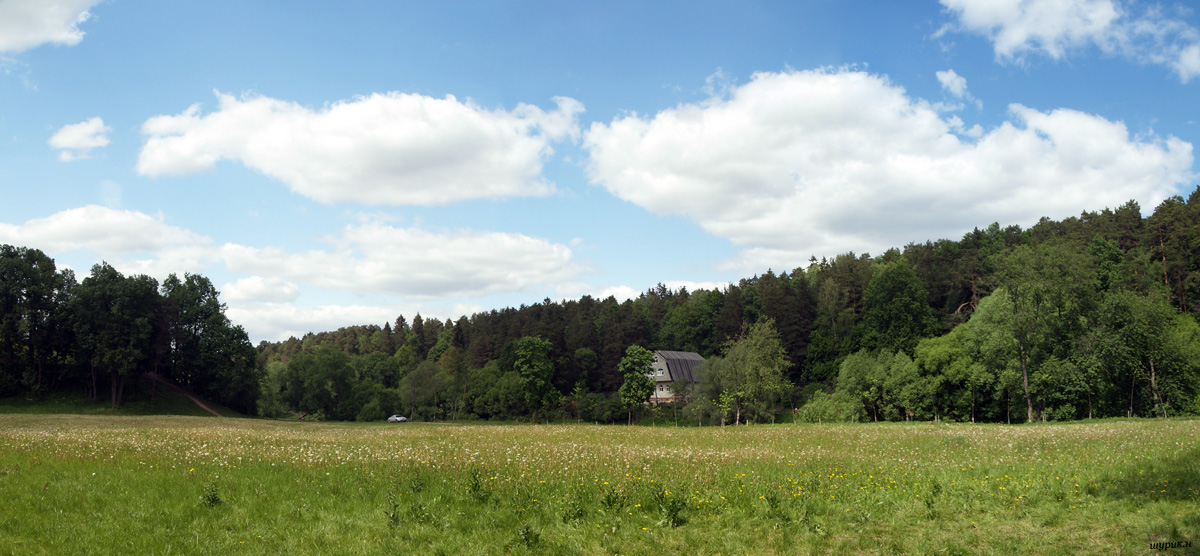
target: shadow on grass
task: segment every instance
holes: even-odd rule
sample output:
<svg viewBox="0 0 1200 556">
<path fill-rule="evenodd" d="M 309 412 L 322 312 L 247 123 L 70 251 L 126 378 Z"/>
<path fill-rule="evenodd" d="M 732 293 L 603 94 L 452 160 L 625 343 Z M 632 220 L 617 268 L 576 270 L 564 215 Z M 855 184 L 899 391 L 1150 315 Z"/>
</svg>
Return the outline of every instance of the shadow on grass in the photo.
<svg viewBox="0 0 1200 556">
<path fill-rule="evenodd" d="M 161 385 L 154 388 L 149 380 L 143 379 L 130 382 L 126 389 L 125 399 L 119 407 L 113 409 L 104 391 L 99 400 L 93 400 L 80 393 L 57 392 L 34 398 L 17 397 L 0 399 L 0 413 L 35 414 L 112 415 L 161 415 L 212 416 L 212 414 L 199 407 L 189 399 Z M 225 417 L 243 417 L 236 411 L 206 401 L 207 405 Z"/>
<path fill-rule="evenodd" d="M 1095 489 L 1094 494 L 1111 498 L 1150 501 L 1158 500 L 1173 501 L 1189 501 L 1200 502 L 1200 446 L 1189 450 L 1178 456 L 1168 459 L 1150 460 L 1124 470 L 1111 472 L 1101 483 L 1091 488 Z"/>
</svg>

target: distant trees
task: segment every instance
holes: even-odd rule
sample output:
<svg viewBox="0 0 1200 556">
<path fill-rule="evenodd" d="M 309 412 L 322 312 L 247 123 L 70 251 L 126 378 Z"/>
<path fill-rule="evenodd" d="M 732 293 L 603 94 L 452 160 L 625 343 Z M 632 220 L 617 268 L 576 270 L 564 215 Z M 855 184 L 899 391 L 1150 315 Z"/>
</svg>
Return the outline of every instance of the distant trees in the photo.
<svg viewBox="0 0 1200 556">
<path fill-rule="evenodd" d="M 920 339 L 934 335 L 938 332 L 938 325 L 928 301 L 928 292 L 905 258 L 901 257 L 895 261 L 884 264 L 871 279 L 864 295 L 864 303 L 862 343 L 864 347 L 911 353 Z"/>
<path fill-rule="evenodd" d="M 1133 415 L 1200 413 L 1200 371 L 1196 371 L 1195 315 L 1200 314 L 1200 261 L 1198 257 L 1200 189 L 1187 198 L 1170 198 L 1144 219 L 1136 202 L 1059 221 L 1044 219 L 1029 229 L 995 223 L 952 238 L 909 245 L 877 255 L 846 253 L 785 272 L 769 271 L 714 290 L 673 290 L 660 284 L 631 300 L 584 298 L 483 312 L 453 321 L 398 317 L 390 327 L 363 325 L 260 345 L 259 366 L 263 369 L 321 344 L 340 348 L 355 361 L 386 357 L 395 363 L 397 382 L 371 378 L 412 397 L 419 391 L 434 392 L 424 414 L 437 417 L 494 419 L 565 418 L 599 422 L 628 421 L 643 399 L 631 394 L 623 365 L 629 346 L 699 352 L 707 361 L 696 371 L 701 380 L 675 389 L 686 395 L 681 422 L 707 423 L 771 420 L 786 399 L 803 421 L 921 419 L 1008 422 Z M 412 373 L 427 359 L 443 374 Z M 534 359 L 517 360 L 517 352 L 543 354 Z"/>
<path fill-rule="evenodd" d="M 1044 219 L 1027 229 L 995 223 L 954 238 L 909 245 L 877 255 L 845 253 L 787 271 L 773 270 L 711 290 L 672 289 L 659 283 L 633 300 L 589 297 L 486 311 L 452 321 L 413 315 L 379 325 L 353 326 L 250 347 L 244 331 L 228 321 L 214 285 L 200 275 L 168 276 L 160 285 L 145 276 L 125 276 L 101 263 L 81 283 L 38 250 L 0 245 L 0 397 L 75 389 L 119 404 L 131 379 L 152 372 L 235 409 L 270 415 L 318 413 L 328 418 L 370 420 L 398 411 L 419 419 L 564 419 L 615 423 L 645 402 L 644 363 L 627 361 L 630 349 L 695 351 L 705 358 L 696 383 L 677 386 L 685 423 L 750 422 L 772 419 L 783 404 L 796 408 L 802 421 L 940 419 L 1004 422 L 1097 417 L 1200 413 L 1200 331 L 1200 186 L 1189 197 L 1170 197 L 1144 219 L 1136 202 L 1059 221 Z"/>
<path fill-rule="evenodd" d="M 125 399 L 127 386 L 147 372 L 177 381 L 205 397 L 241 411 L 253 411 L 260 389 L 256 353 L 243 330 L 229 323 L 215 289 L 206 278 L 188 274 L 183 281 L 171 274 L 160 289 L 156 280 L 146 275 L 125 276 L 106 263 L 96 264 L 82 283 L 76 284 L 74 273 L 67 269 L 58 272 L 52 259 L 37 250 L 0 244 L 0 395 L 24 394 L 36 397 L 48 392 L 79 388 L 96 400 L 105 386 L 109 402 L 114 408 Z"/>
<path fill-rule="evenodd" d="M 513 343 L 514 359 L 513 368 L 520 377 L 526 402 L 536 418 L 537 412 L 550 406 L 559 398 L 558 391 L 553 388 L 552 382 L 554 366 L 550 358 L 552 347 L 550 342 L 538 336 L 526 336 Z"/>
<path fill-rule="evenodd" d="M 744 334 L 727 345 L 724 355 L 711 358 L 706 362 L 704 373 L 705 385 L 708 399 L 698 403 L 711 403 L 721 411 L 723 420 L 727 412 L 733 412 L 733 423 L 740 423 L 744 415 L 749 419 L 774 419 L 774 405 L 790 385 L 785 376 L 789 361 L 773 321 L 768 319 L 750 326 Z"/>
<path fill-rule="evenodd" d="M 92 396 L 97 397 L 98 375 L 108 375 L 111 405 L 115 407 L 123 400 L 124 389 L 128 381 L 151 367 L 154 357 L 155 321 L 160 308 L 160 299 L 157 294 L 157 281 L 145 275 L 125 277 L 109 265 L 103 263 L 94 266 L 91 273 L 73 292 L 72 305 L 74 331 L 92 375 Z"/>
</svg>

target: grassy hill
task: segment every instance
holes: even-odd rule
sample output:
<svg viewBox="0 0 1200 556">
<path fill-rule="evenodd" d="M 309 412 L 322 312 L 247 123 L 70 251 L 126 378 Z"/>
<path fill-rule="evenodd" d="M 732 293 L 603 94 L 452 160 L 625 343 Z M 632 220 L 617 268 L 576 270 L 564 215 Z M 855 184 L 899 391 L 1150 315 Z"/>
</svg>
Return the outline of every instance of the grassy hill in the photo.
<svg viewBox="0 0 1200 556">
<path fill-rule="evenodd" d="M 0 414 L 66 414 L 89 415 L 158 415 L 213 416 L 185 396 L 160 384 L 153 389 L 150 379 L 144 378 L 127 386 L 126 399 L 118 408 L 113 409 L 103 391 L 100 400 L 92 400 L 81 393 L 57 392 L 38 397 L 24 397 L 0 398 Z M 245 417 L 241 413 L 205 400 L 205 404 L 224 417 Z"/>
</svg>

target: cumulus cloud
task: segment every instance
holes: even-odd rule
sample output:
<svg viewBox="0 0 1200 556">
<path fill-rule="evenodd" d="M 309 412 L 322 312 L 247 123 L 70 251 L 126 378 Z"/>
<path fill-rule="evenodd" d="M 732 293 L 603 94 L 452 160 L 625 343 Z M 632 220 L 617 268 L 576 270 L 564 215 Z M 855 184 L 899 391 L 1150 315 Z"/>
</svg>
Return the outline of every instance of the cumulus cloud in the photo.
<svg viewBox="0 0 1200 556">
<path fill-rule="evenodd" d="M 982 102 L 971 95 L 967 88 L 967 82 L 965 78 L 959 75 L 953 69 L 936 72 L 936 77 L 944 90 L 953 97 L 961 101 L 973 102 L 978 108 L 982 108 Z M 961 109 L 962 104 L 957 104 L 952 107 L 954 109 Z M 960 123 L 954 127 L 961 127 Z"/>
<path fill-rule="evenodd" d="M 107 135 L 112 129 L 104 124 L 103 120 L 99 117 L 93 117 L 83 122 L 66 125 L 57 131 L 48 141 L 49 145 L 56 149 L 60 149 L 59 159 L 65 162 L 89 157 L 92 149 L 104 147 L 108 145 L 110 141 Z"/>
<path fill-rule="evenodd" d="M 603 300 L 609 297 L 614 297 L 618 303 L 637 298 L 644 292 L 631 287 L 622 285 L 620 286 L 614 286 L 603 288 L 592 295 L 595 299 Z"/>
<path fill-rule="evenodd" d="M 936 76 L 943 89 L 944 89 L 953 96 L 957 98 L 962 98 L 967 95 L 967 83 L 965 78 L 959 75 L 952 68 L 951 70 L 937 71 Z"/>
<path fill-rule="evenodd" d="M 285 301 L 296 292 L 294 281 L 334 291 L 364 295 L 384 294 L 424 298 L 474 296 L 517 291 L 570 279 L 580 271 L 567 246 L 519 234 L 463 230 L 441 233 L 415 228 L 397 228 L 375 219 L 348 226 L 326 239 L 329 249 L 292 252 L 276 247 L 256 247 L 229 243 L 214 246 L 211 239 L 164 223 L 162 216 L 154 217 L 139 212 L 88 205 L 17 225 L 0 223 L 0 242 L 34 247 L 53 254 L 91 248 L 121 270 L 162 277 L 171 272 L 199 272 L 212 263 L 221 263 L 230 271 L 252 275 L 232 284 L 234 295 L 246 300 Z"/>
<path fill-rule="evenodd" d="M 637 298 L 648 291 L 654 289 L 658 284 L 639 289 L 626 285 L 622 285 L 598 287 L 594 285 L 578 282 L 561 285 L 556 293 L 564 299 L 573 299 L 585 295 L 601 300 L 613 297 L 620 302 Z M 685 288 L 690 292 L 695 292 L 699 290 L 715 290 L 722 291 L 729 286 L 730 282 L 702 282 L 678 280 L 670 280 L 661 283 L 670 290 L 675 291 Z"/>
<path fill-rule="evenodd" d="M 732 284 L 728 282 L 699 282 L 691 281 L 671 280 L 663 283 L 669 289 L 675 291 L 685 288 L 690 292 L 694 292 L 700 290 L 710 290 L 722 291 Z"/>
<path fill-rule="evenodd" d="M 33 219 L 19 225 L 0 223 L 0 242 L 33 247 L 52 253 L 62 253 L 85 249 L 90 249 L 102 254 L 166 251 L 205 245 L 210 240 L 187 230 L 166 224 L 162 216 L 152 216 L 136 211 L 113 209 L 96 205 L 88 205 L 83 207 L 65 210 L 44 218 Z"/>
<path fill-rule="evenodd" d="M 278 339 L 315 330 L 330 330 L 344 325 L 394 320 L 395 310 L 372 305 L 302 307 L 295 305 L 302 291 L 355 295 L 370 299 L 455 300 L 454 316 L 483 309 L 461 299 L 550 287 L 580 273 L 567 246 L 518 234 L 472 231 L 433 232 L 419 228 L 397 228 L 370 217 L 326 238 L 328 249 L 292 252 L 276 247 L 256 247 L 229 243 L 217 245 L 209 238 L 163 222 L 163 217 L 91 205 L 16 224 L 0 223 L 0 242 L 37 248 L 55 257 L 84 249 L 126 274 L 146 274 L 163 280 L 170 273 L 225 271 L 246 276 L 222 285 L 223 300 L 228 302 L 230 319 L 246 327 L 253 337 Z M 435 308 L 428 315 L 449 310 Z"/>
<path fill-rule="evenodd" d="M 147 138 L 135 168 L 145 176 L 181 175 L 211 169 L 220 160 L 236 161 L 286 184 L 293 191 L 323 203 L 349 202 L 376 205 L 441 205 L 469 199 L 548 195 L 554 187 L 540 175 L 544 161 L 553 153 L 552 143 L 579 137 L 578 117 L 584 106 L 574 99 L 556 96 L 557 109 L 548 111 L 524 103 L 511 110 L 488 110 L 468 101 L 398 93 L 375 94 L 337 103 L 315 110 L 290 102 L 259 96 L 236 97 L 218 92 L 218 110 L 204 115 L 196 104 L 179 114 L 151 117 L 141 128 Z"/>
<path fill-rule="evenodd" d="M 333 290 L 360 294 L 379 293 L 413 296 L 419 298 L 484 295 L 521 290 L 569 278 L 580 271 L 571 261 L 571 250 L 566 246 L 519 234 L 462 230 L 449 233 L 437 233 L 417 228 L 397 228 L 378 221 L 345 227 L 340 234 L 326 239 L 334 248 L 295 253 L 276 248 L 260 248 L 232 245 L 222 246 L 222 258 L 232 271 L 258 274 L 268 274 Z"/>
<path fill-rule="evenodd" d="M 1047 1 L 1015 0 L 939 0 L 956 19 L 955 23 L 939 29 L 938 36 L 955 29 L 984 36 L 992 42 L 996 58 L 1004 62 L 1024 63 L 1028 53 L 1041 53 L 1057 60 L 1065 58 L 1071 51 L 1093 46 L 1105 53 L 1124 56 L 1142 62 L 1162 65 L 1174 70 L 1184 84 L 1200 73 L 1200 32 L 1181 18 L 1168 15 L 1157 4 L 1143 9 L 1140 14 L 1134 13 L 1135 4 L 1108 0 L 1069 0 Z"/>
<path fill-rule="evenodd" d="M 230 304 L 226 312 L 231 321 L 243 327 L 254 341 L 281 341 L 293 336 L 299 338 L 307 333 L 334 330 L 342 327 L 376 323 L 381 324 L 391 322 L 399 313 L 390 308 L 364 305 L 329 305 L 306 307 L 283 303 L 255 303 L 247 305 Z"/>
<path fill-rule="evenodd" d="M 224 285 L 221 289 L 223 299 L 233 303 L 246 303 L 263 302 L 288 303 L 297 299 L 300 294 L 300 289 L 296 284 L 274 277 L 250 276 Z"/>
<path fill-rule="evenodd" d="M 18 53 L 47 43 L 71 46 L 79 43 L 85 34 L 77 27 L 91 17 L 89 10 L 103 0 L 2 0 L 0 4 L 0 53 Z"/>
<path fill-rule="evenodd" d="M 728 239 L 744 250 L 727 265 L 742 271 L 801 266 L 812 255 L 829 256 L 848 251 L 877 252 L 912 241 L 957 236 L 982 222 L 1033 223 L 1042 215 L 1058 218 L 1135 199 L 1150 207 L 1192 178 L 1192 145 L 1173 137 L 1132 136 L 1122 123 L 1071 110 L 1040 111 L 1016 104 L 1010 106 L 1011 119 L 971 140 L 953 133 L 963 126 L 957 117 L 946 119 L 929 103 L 912 97 L 884 77 L 850 69 L 760 73 L 725 96 L 666 109 L 653 116 L 628 115 L 592 125 L 583 142 L 590 155 L 588 171 L 592 182 L 655 213 L 687 216 L 713 235 Z"/>
</svg>

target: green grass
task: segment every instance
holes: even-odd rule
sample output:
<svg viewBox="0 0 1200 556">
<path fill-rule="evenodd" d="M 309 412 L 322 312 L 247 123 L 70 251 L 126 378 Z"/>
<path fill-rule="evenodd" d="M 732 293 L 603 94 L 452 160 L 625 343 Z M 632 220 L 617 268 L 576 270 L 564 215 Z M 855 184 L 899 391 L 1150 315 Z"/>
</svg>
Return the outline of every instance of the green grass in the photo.
<svg viewBox="0 0 1200 556">
<path fill-rule="evenodd" d="M 334 424 L 184 417 L 0 415 L 0 554 L 130 553 L 143 554 L 501 554 L 1152 554 L 1148 543 L 1200 538 L 1200 420 L 1114 421 L 1030 426 L 897 424 L 803 425 L 697 428 L 572 425 Z"/>
</svg>

